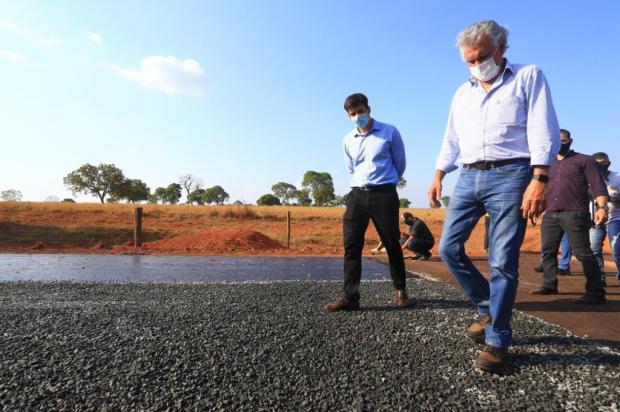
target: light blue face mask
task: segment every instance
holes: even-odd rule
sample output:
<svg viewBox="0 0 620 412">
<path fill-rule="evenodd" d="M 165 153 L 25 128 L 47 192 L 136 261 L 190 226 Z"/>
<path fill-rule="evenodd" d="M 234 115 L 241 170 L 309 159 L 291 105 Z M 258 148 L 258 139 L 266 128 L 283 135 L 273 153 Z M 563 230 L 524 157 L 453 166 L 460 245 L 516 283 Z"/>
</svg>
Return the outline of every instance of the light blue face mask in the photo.
<svg viewBox="0 0 620 412">
<path fill-rule="evenodd" d="M 370 120 L 369 114 L 367 113 L 362 113 L 357 115 L 351 119 L 354 123 L 359 129 L 364 129 L 368 124 Z"/>
</svg>

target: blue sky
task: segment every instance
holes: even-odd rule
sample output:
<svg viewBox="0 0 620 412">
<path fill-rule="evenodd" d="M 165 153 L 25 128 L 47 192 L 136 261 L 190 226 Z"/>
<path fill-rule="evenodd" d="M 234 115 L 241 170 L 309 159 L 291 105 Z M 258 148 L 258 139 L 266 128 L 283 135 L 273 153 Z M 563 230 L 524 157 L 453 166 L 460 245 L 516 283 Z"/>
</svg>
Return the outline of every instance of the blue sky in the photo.
<svg viewBox="0 0 620 412">
<path fill-rule="evenodd" d="M 405 175 L 409 183 L 400 195 L 413 201 L 413 207 L 427 207 L 426 191 L 432 177 L 452 94 L 469 74 L 454 45 L 457 32 L 476 20 L 492 18 L 510 28 L 508 58 L 515 63 L 537 63 L 547 75 L 561 126 L 572 131 L 576 150 L 586 153 L 608 151 L 614 169 L 620 168 L 620 148 L 617 122 L 620 117 L 620 28 L 620 2 L 616 0 L 485 2 L 479 1 L 286 1 L 282 0 L 176 1 L 0 1 L 0 190 L 19 189 L 27 200 L 38 201 L 52 195 L 62 198 L 72 196 L 62 183 L 63 176 L 85 163 L 115 163 L 128 177 L 142 179 L 153 189 L 176 181 L 181 174 L 190 173 L 200 177 L 206 186 L 219 184 L 229 192 L 231 201 L 253 202 L 279 180 L 297 184 L 308 169 L 332 174 L 337 194 L 346 194 L 349 180 L 344 168 L 341 140 L 352 126 L 341 106 L 346 96 L 357 91 L 368 95 L 374 118 L 398 126 L 404 139 L 409 163 Z M 446 194 L 450 192 L 457 173 L 446 178 Z M 79 196 L 79 201 L 97 201 L 95 197 Z"/>
</svg>

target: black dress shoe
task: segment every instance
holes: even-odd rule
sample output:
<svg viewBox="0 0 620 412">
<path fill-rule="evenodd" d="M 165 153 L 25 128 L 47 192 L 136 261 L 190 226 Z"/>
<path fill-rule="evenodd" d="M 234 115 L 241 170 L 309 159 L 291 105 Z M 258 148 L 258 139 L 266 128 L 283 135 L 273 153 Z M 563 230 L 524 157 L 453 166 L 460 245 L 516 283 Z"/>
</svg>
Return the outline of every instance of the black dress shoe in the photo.
<svg viewBox="0 0 620 412">
<path fill-rule="evenodd" d="M 559 293 L 557 288 L 548 288 L 543 286 L 538 289 L 531 292 L 532 295 L 555 295 Z"/>
<path fill-rule="evenodd" d="M 557 273 L 559 275 L 564 276 L 571 275 L 571 272 L 569 268 L 565 269 L 558 268 Z"/>
<path fill-rule="evenodd" d="M 421 260 L 428 260 L 432 255 L 432 253 L 430 252 L 426 252 L 421 256 Z"/>
<path fill-rule="evenodd" d="M 423 258 L 423 254 L 421 254 L 417 253 L 409 258 L 412 260 L 417 260 L 421 258 L 422 256 Z"/>
<path fill-rule="evenodd" d="M 586 304 L 591 305 L 602 304 L 606 302 L 607 300 L 604 295 L 588 295 L 586 294 L 574 300 L 575 303 L 580 304 Z"/>
</svg>

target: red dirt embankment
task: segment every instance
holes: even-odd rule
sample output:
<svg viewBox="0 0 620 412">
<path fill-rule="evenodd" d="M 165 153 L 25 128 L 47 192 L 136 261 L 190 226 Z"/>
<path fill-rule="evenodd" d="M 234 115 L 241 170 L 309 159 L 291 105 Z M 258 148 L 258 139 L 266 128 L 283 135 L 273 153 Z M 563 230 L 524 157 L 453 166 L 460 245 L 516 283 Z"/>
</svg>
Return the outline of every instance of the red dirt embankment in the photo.
<svg viewBox="0 0 620 412">
<path fill-rule="evenodd" d="M 178 236 L 166 239 L 148 242 L 144 245 L 145 251 L 151 251 L 170 253 L 183 252 L 187 252 L 199 254 L 211 253 L 218 254 L 225 254 L 236 253 L 241 251 L 253 254 L 260 252 L 271 251 L 281 249 L 285 249 L 283 245 L 259 232 L 250 230 L 250 231 L 235 229 L 210 229 L 195 234 Z"/>
</svg>

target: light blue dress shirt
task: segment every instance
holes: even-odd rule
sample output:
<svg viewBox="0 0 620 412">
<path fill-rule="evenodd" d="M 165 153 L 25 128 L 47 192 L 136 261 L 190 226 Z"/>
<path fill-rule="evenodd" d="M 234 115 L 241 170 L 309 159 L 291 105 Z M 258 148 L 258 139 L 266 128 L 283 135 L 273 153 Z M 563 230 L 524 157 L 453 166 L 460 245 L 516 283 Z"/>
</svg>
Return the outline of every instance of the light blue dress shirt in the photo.
<svg viewBox="0 0 620 412">
<path fill-rule="evenodd" d="M 385 184 L 397 184 L 404 173 L 406 165 L 406 161 L 404 145 L 399 132 L 394 126 L 372 119 L 372 128 L 365 134 L 361 134 L 356 127 L 344 137 L 343 141 L 345 164 L 348 171 L 352 176 L 350 183 L 350 187 L 373 186 Z"/>
<path fill-rule="evenodd" d="M 461 163 L 467 164 L 482 161 L 493 161 L 514 158 L 531 158 L 531 165 L 549 165 L 553 163 L 560 146 L 559 126 L 548 85 L 542 71 L 534 65 L 517 65 L 507 62 L 503 73 L 487 92 L 482 88 L 478 81 L 472 78 L 457 90 L 453 98 L 442 146 L 436 162 L 436 169 L 446 172 L 451 172 L 457 168 L 456 163 L 459 157 Z"/>
</svg>

